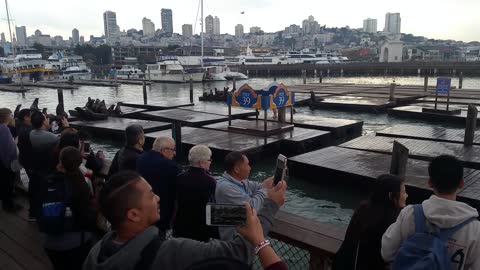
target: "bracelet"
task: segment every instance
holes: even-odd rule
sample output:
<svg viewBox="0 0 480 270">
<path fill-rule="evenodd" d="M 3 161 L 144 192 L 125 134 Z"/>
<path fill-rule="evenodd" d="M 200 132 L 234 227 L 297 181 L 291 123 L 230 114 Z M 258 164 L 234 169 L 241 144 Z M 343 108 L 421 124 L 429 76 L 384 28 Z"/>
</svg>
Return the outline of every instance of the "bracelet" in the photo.
<svg viewBox="0 0 480 270">
<path fill-rule="evenodd" d="M 255 253 L 256 255 L 258 254 L 260 250 L 269 245 L 270 245 L 270 241 L 269 240 L 265 240 L 263 241 L 254 248 Z"/>
</svg>

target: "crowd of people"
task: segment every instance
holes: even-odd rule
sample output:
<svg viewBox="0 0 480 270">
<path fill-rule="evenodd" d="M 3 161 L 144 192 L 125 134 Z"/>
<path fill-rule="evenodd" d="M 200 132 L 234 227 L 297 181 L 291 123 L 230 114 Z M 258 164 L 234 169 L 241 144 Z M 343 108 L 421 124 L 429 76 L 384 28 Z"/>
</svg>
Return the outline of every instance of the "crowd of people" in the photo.
<svg viewBox="0 0 480 270">
<path fill-rule="evenodd" d="M 43 246 L 55 270 L 64 269 L 102 270 L 117 269 L 250 269 L 256 255 L 265 270 L 289 269 L 275 252 L 266 237 L 274 222 L 274 216 L 285 201 L 287 185 L 284 180 L 274 185 L 272 176 L 260 183 L 249 179 L 251 167 L 247 156 L 239 152 L 230 152 L 224 159 L 225 172 L 217 179 L 210 174 L 213 153 L 206 145 L 195 145 L 188 153 L 189 166 L 184 170 L 175 160 L 175 141 L 169 137 L 157 137 L 150 151 L 144 151 L 145 139 L 143 128 L 137 125 L 128 126 L 125 131 L 125 144 L 116 154 L 105 177 L 101 172 L 106 162 L 102 152 L 91 149 L 88 134 L 69 127 L 67 119 L 61 119 L 62 132 L 56 135 L 50 131 L 50 119 L 40 111 L 27 109 L 19 111 L 14 118 L 10 109 L 0 108 L 0 153 L 1 197 L 3 210 L 14 213 L 21 208 L 14 201 L 14 184 L 23 166 L 28 177 L 29 220 L 38 224 L 43 240 Z M 443 269 L 480 269 L 480 224 L 477 210 L 455 199 L 464 186 L 462 163 L 453 156 L 442 155 L 433 159 L 428 167 L 429 179 L 428 184 L 435 193 L 421 204 L 408 205 L 404 179 L 388 174 L 379 176 L 369 197 L 354 212 L 341 247 L 335 256 L 332 269 L 425 269 L 426 264 L 444 263 Z M 206 225 L 206 205 L 210 203 L 244 205 L 246 219 L 244 225 L 233 227 L 216 227 Z M 436 260 L 432 263 L 424 258 L 433 256 Z"/>
</svg>

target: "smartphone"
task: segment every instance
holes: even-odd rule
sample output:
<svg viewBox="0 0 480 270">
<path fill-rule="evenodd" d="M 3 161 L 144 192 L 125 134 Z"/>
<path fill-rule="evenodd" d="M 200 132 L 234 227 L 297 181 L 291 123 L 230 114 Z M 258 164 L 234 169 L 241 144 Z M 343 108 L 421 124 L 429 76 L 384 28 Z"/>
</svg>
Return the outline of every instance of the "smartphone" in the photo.
<svg viewBox="0 0 480 270">
<path fill-rule="evenodd" d="M 276 166 L 275 171 L 274 177 L 274 181 L 273 185 L 275 186 L 276 185 L 283 179 L 285 179 L 286 172 L 287 166 L 287 157 L 283 156 L 284 155 L 279 154 L 277 158 Z"/>
<path fill-rule="evenodd" d="M 210 226 L 235 226 L 244 225 L 246 221 L 246 210 L 244 205 L 225 204 L 206 204 L 206 224 Z"/>
<path fill-rule="evenodd" d="M 85 153 L 90 153 L 91 149 L 90 148 L 90 142 L 86 141 L 85 141 L 83 145 L 84 149 L 83 148 L 84 152 Z"/>
</svg>

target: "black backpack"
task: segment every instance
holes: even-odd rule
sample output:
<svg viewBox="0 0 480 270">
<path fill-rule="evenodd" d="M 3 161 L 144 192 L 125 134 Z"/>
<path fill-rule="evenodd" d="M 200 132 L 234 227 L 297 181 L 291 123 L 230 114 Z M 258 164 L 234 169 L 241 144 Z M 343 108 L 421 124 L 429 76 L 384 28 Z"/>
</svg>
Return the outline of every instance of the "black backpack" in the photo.
<svg viewBox="0 0 480 270">
<path fill-rule="evenodd" d="M 71 185 L 66 178 L 58 174 L 55 174 L 47 178 L 47 185 L 41 200 L 41 210 L 37 221 L 41 232 L 51 235 L 59 235 L 68 232 L 74 231 L 74 217 L 71 208 Z"/>
</svg>

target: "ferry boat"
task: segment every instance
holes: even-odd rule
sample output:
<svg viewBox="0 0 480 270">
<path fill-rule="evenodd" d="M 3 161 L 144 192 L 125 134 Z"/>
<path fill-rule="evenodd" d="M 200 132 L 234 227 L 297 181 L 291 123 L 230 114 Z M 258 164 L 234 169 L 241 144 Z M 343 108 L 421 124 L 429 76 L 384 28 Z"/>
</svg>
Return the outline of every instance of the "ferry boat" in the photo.
<svg viewBox="0 0 480 270">
<path fill-rule="evenodd" d="M 122 65 L 121 69 L 116 71 L 116 78 L 121 79 L 140 79 L 144 78 L 144 72 L 136 67 L 132 65 Z"/>
<path fill-rule="evenodd" d="M 244 80 L 249 78 L 244 74 L 239 72 L 233 72 L 228 68 L 229 67 L 225 65 L 223 66 L 212 66 L 204 67 L 205 71 L 206 69 L 205 81 L 220 81 L 233 80 L 235 77 L 235 80 Z"/>
<path fill-rule="evenodd" d="M 191 77 L 194 82 L 202 82 L 205 75 L 205 71 L 201 69 L 197 69 L 186 71 L 177 59 L 173 57 L 160 57 L 155 64 L 147 64 L 146 74 L 146 78 L 153 81 L 166 82 L 175 82 L 180 83 L 188 81 Z"/>
<path fill-rule="evenodd" d="M 18 82 L 22 80 L 31 80 L 38 81 L 43 79 L 44 72 L 46 71 L 45 67 L 46 61 L 42 59 L 41 54 L 20 54 L 13 57 L 0 58 L 0 61 L 2 69 L 2 73 L 8 77 L 12 78 L 13 82 Z"/>
</svg>

